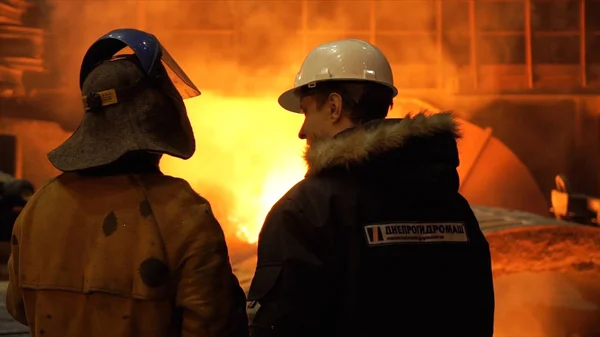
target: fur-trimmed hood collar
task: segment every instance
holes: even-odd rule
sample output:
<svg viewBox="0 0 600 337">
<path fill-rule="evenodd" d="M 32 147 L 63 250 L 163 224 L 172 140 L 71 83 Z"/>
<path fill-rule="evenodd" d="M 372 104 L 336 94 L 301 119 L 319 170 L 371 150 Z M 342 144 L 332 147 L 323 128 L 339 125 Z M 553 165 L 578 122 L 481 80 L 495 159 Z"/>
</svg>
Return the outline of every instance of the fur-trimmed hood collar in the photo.
<svg viewBox="0 0 600 337">
<path fill-rule="evenodd" d="M 425 112 L 421 112 L 414 115 L 409 115 L 402 119 L 389 119 L 376 121 L 344 131 L 333 138 L 320 141 L 311 145 L 307 150 L 304 157 L 308 167 L 307 176 L 311 176 L 333 167 L 358 165 L 366 162 L 371 158 L 391 151 L 403 149 L 409 141 L 415 138 L 428 138 L 443 135 L 456 139 L 461 138 L 458 125 L 451 112 L 445 112 L 434 114 L 429 114 Z"/>
</svg>

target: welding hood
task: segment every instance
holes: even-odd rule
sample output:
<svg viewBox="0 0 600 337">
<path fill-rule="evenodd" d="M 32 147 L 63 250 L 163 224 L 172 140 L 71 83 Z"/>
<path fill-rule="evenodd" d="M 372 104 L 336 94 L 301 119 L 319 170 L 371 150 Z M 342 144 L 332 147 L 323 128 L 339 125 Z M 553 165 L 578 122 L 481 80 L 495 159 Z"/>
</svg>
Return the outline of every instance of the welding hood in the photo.
<svg viewBox="0 0 600 337">
<path fill-rule="evenodd" d="M 128 48 L 132 50 L 142 70 L 150 81 L 160 79 L 163 66 L 165 71 L 183 99 L 191 98 L 201 94 L 199 90 L 153 34 L 135 29 L 126 28 L 113 30 L 101 37 L 89 47 L 83 59 L 80 72 L 80 89 L 82 89 L 84 81 L 94 68 L 99 64 L 110 59 L 124 49 Z M 96 104 L 105 106 L 118 103 L 119 87 L 83 97 L 86 108 L 95 100 Z"/>
</svg>

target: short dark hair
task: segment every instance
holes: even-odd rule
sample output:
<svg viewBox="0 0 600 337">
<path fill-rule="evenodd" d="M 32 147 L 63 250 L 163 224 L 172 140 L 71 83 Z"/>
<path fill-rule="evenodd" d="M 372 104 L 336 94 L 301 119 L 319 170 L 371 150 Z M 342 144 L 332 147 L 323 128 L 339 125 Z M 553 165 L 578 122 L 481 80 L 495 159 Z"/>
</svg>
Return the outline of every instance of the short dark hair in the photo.
<svg viewBox="0 0 600 337">
<path fill-rule="evenodd" d="M 300 96 L 315 96 L 317 107 L 321 108 L 332 93 L 336 93 L 340 95 L 342 99 L 343 110 L 354 124 L 362 124 L 377 119 L 382 119 L 386 117 L 389 111 L 393 106 L 393 90 L 385 85 L 374 82 L 362 81 L 343 81 L 327 81 L 319 83 L 313 88 L 304 87 L 300 89 Z"/>
</svg>

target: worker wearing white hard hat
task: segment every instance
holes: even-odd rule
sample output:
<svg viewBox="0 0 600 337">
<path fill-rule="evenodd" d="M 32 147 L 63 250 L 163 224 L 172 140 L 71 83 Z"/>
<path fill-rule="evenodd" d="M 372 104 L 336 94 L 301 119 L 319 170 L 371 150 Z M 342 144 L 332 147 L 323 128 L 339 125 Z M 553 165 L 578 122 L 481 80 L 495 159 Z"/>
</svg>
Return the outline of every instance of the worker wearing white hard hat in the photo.
<svg viewBox="0 0 600 337">
<path fill-rule="evenodd" d="M 394 85 L 392 69 L 386 57 L 377 47 L 361 40 L 349 39 L 321 45 L 311 51 L 304 61 L 300 70 L 296 76 L 293 88 L 286 91 L 279 97 L 279 103 L 285 109 L 297 113 L 301 112 L 300 102 L 301 98 L 301 92 L 305 89 L 315 88 L 320 83 L 331 81 L 348 81 L 377 84 L 390 89 L 391 96 L 396 96 L 398 92 Z"/>
<path fill-rule="evenodd" d="M 268 214 L 259 237 L 257 269 L 248 294 L 251 336 L 371 337 L 390 336 L 430 337 L 435 336 L 492 337 L 493 331 L 494 297 L 489 246 L 468 203 L 459 193 L 457 140 L 460 136 L 457 124 L 451 113 L 429 114 L 421 112 L 399 119 L 385 119 L 397 93 L 390 64 L 378 48 L 364 41 L 350 39 L 331 42 L 318 46 L 307 56 L 295 79 L 294 86 L 279 97 L 279 103 L 284 109 L 305 115 L 298 137 L 307 141 L 305 158 L 308 169 L 306 177 L 277 202 Z"/>
</svg>

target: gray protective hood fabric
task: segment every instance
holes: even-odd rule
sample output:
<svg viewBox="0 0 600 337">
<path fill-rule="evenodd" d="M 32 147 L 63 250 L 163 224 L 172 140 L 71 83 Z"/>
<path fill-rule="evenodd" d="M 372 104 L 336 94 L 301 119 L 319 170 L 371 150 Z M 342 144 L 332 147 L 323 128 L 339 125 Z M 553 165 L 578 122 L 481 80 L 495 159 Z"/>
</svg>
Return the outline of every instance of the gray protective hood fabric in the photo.
<svg viewBox="0 0 600 337">
<path fill-rule="evenodd" d="M 195 141 L 192 129 L 183 100 L 165 72 L 158 87 L 149 86 L 129 97 L 120 99 L 118 104 L 103 107 L 95 111 L 86 112 L 76 131 L 62 144 L 47 155 L 53 166 L 64 172 L 75 171 L 106 165 L 114 162 L 126 153 L 139 150 L 165 154 L 184 159 L 190 158 L 195 153 Z M 82 95 L 105 90 L 132 86 L 145 74 L 131 58 L 119 58 L 101 63 L 92 71 L 83 84 Z"/>
</svg>

